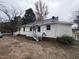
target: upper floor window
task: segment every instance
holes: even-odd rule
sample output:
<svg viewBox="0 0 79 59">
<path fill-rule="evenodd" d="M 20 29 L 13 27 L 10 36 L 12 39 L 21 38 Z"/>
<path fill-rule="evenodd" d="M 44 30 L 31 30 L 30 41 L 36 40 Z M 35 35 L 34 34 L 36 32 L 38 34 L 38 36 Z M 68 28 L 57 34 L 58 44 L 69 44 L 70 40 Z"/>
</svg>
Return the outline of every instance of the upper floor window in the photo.
<svg viewBox="0 0 79 59">
<path fill-rule="evenodd" d="M 47 30 L 51 30 L 51 26 L 49 25 L 47 25 Z"/>
</svg>

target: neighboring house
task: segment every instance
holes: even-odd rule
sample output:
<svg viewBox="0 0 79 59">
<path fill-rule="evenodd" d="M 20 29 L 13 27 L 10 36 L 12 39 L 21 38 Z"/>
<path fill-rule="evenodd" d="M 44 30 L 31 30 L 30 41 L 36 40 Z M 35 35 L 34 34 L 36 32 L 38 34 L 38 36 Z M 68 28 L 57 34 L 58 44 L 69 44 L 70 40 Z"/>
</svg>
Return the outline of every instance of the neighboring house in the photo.
<svg viewBox="0 0 79 59">
<path fill-rule="evenodd" d="M 72 30 L 73 30 L 73 35 L 76 40 L 79 40 L 79 15 L 77 15 L 75 20 L 74 21 L 75 25 Z"/>
<path fill-rule="evenodd" d="M 38 37 L 46 37 L 53 38 L 60 37 L 64 35 L 72 36 L 72 23 L 68 22 L 58 21 L 58 18 L 53 18 L 55 19 L 49 19 L 41 21 L 37 21 L 26 25 L 21 26 L 19 33 L 19 34 L 24 35 L 31 37 L 32 37 L 37 41 L 39 41 Z"/>
<path fill-rule="evenodd" d="M 79 40 L 79 29 L 75 28 L 76 29 L 72 29 L 73 33 L 73 37 L 77 40 Z"/>
</svg>

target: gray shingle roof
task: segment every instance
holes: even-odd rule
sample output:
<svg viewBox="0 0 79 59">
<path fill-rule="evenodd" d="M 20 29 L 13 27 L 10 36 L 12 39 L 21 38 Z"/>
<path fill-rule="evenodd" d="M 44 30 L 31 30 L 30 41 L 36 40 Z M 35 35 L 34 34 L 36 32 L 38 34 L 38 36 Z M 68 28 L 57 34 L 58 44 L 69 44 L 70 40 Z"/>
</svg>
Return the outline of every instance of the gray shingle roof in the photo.
<svg viewBox="0 0 79 59">
<path fill-rule="evenodd" d="M 55 24 L 59 24 L 72 25 L 74 23 L 70 22 L 59 21 L 55 19 L 54 20 L 52 19 L 48 19 L 41 21 L 36 21 L 22 26 L 29 26 L 40 25 L 41 26 L 42 25 Z"/>
</svg>

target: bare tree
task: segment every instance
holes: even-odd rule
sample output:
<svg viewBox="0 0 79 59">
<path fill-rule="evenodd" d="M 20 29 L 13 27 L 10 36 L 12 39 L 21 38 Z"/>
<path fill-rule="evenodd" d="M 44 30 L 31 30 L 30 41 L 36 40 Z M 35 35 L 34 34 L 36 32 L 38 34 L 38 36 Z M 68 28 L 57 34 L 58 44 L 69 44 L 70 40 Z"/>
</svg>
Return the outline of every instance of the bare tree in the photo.
<svg viewBox="0 0 79 59">
<path fill-rule="evenodd" d="M 18 19 L 20 21 L 22 19 L 19 19 L 22 14 L 22 11 L 20 10 L 18 10 L 12 6 L 10 7 L 12 8 L 8 8 L 7 6 L 1 4 L 0 7 L 1 7 L 0 10 L 1 11 L 8 17 L 8 21 L 7 25 L 12 34 L 13 34 L 14 31 L 16 31 L 18 22 Z"/>
<path fill-rule="evenodd" d="M 23 11 L 19 9 L 19 10 L 15 8 L 12 6 L 11 7 L 11 8 L 6 7 L 8 6 L 1 5 L 0 11 L 1 11 L 7 16 L 9 21 L 12 20 L 13 20 L 14 17 L 21 16 L 23 12 L 21 12 Z"/>
<path fill-rule="evenodd" d="M 48 14 L 48 8 L 46 4 L 45 3 L 43 4 L 44 3 L 40 0 L 39 1 L 35 3 L 36 12 L 37 20 L 40 20 L 38 21 L 45 19 L 45 18 Z"/>
</svg>

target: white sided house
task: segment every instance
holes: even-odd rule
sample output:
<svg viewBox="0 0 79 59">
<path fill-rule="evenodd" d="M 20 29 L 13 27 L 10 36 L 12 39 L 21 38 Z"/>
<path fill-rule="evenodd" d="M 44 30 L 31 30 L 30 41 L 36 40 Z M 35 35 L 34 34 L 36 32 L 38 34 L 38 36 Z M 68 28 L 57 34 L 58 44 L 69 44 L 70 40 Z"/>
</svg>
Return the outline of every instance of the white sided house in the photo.
<svg viewBox="0 0 79 59">
<path fill-rule="evenodd" d="M 31 37 L 32 37 L 37 41 L 39 41 L 38 37 L 46 37 L 53 38 L 60 37 L 64 35 L 72 36 L 72 23 L 68 22 L 57 21 L 59 20 L 56 18 L 54 19 L 49 19 L 41 21 L 36 21 L 32 23 L 21 26 L 20 30 L 19 31 L 18 30 L 19 34 L 24 35 Z"/>
</svg>

